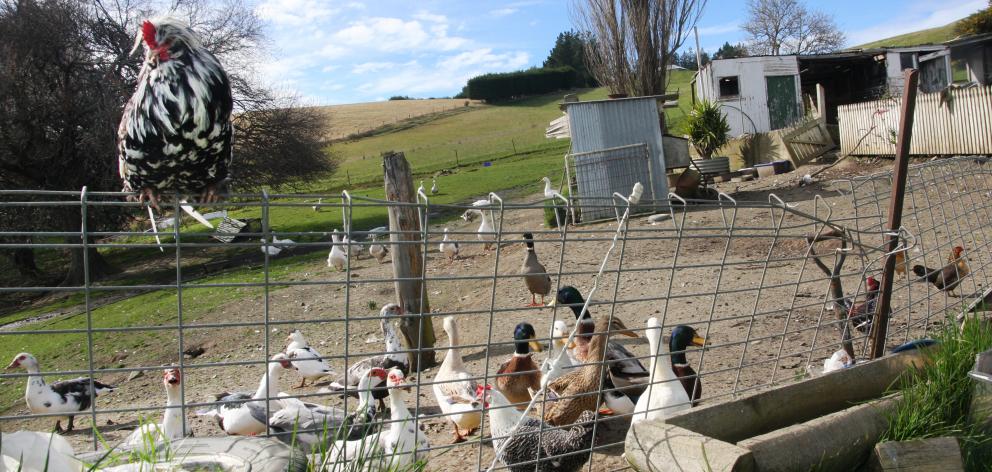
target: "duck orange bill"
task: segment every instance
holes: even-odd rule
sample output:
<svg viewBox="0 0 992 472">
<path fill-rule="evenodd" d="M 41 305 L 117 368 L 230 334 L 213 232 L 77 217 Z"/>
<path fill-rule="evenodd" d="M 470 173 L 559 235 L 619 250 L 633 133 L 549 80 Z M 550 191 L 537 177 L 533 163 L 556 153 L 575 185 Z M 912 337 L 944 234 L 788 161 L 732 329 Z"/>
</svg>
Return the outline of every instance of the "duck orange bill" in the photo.
<svg viewBox="0 0 992 472">
<path fill-rule="evenodd" d="M 536 352 L 541 352 L 543 351 L 543 347 L 540 342 L 534 341 L 529 341 L 528 345 L 529 344 L 530 348 Z"/>
<path fill-rule="evenodd" d="M 693 336 L 691 344 L 695 346 L 703 347 L 704 346 L 706 341 L 705 338 L 698 336 Z"/>
</svg>

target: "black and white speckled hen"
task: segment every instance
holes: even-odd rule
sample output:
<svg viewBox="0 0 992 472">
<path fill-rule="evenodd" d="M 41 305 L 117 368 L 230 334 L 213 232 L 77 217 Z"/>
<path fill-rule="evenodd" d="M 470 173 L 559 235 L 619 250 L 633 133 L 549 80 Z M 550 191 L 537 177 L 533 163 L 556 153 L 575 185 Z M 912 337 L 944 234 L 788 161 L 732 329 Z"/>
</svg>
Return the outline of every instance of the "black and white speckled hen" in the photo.
<svg viewBox="0 0 992 472">
<path fill-rule="evenodd" d="M 147 201 L 156 208 L 160 192 L 177 192 L 181 194 L 199 194 L 202 202 L 217 202 L 219 189 L 228 180 L 232 154 L 232 128 L 231 117 L 233 102 L 229 78 L 217 58 L 204 48 L 194 32 L 180 21 L 170 18 L 157 18 L 144 21 L 136 39 L 132 55 L 142 43 L 145 51 L 144 61 L 139 73 L 137 89 L 126 105 L 118 131 L 119 173 L 124 182 L 124 192 L 139 192 L 139 201 Z"/>
<path fill-rule="evenodd" d="M 508 466 L 509 470 L 515 472 L 567 472 L 580 470 L 588 460 L 592 442 L 595 411 L 584 411 L 573 425 L 559 429 L 534 417 L 523 417 L 523 423 L 513 432 L 513 428 L 523 416 L 499 391 L 478 386 L 477 396 L 481 397 L 485 391 L 490 401 L 488 405 L 491 431 L 498 459 Z"/>
</svg>

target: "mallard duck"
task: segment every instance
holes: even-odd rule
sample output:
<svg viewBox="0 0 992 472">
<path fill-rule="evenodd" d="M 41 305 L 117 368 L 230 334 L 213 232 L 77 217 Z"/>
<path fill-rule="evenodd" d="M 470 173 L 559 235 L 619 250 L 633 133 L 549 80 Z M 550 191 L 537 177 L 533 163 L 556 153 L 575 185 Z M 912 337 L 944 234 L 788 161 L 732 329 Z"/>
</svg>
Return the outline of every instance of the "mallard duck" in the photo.
<svg viewBox="0 0 992 472">
<path fill-rule="evenodd" d="M 301 377 L 301 382 L 296 388 L 305 388 L 307 380 L 315 381 L 326 376 L 335 375 L 320 353 L 313 349 L 306 340 L 302 333 L 297 329 L 290 332 L 286 339 L 288 344 L 285 350 L 286 353 L 292 361 L 293 368 L 297 370 Z"/>
<path fill-rule="evenodd" d="M 606 401 L 604 392 L 604 398 L 600 398 L 600 389 L 613 387 L 607 382 L 609 376 L 604 377 L 602 370 L 603 366 L 602 362 L 606 349 L 606 341 L 607 331 L 626 330 L 615 318 L 612 322 L 605 320 L 596 323 L 594 329 L 598 334 L 593 335 L 589 343 L 588 364 L 566 373 L 547 385 L 549 391 L 547 407 L 543 415 L 544 421 L 557 426 L 574 423 L 584 411 L 594 411 L 598 408 L 600 401 Z"/>
<path fill-rule="evenodd" d="M 339 271 L 345 270 L 347 265 L 348 255 L 341 247 L 343 240 L 336 228 L 332 233 L 332 247 L 327 259 L 327 263 L 328 267 L 333 267 Z"/>
<path fill-rule="evenodd" d="M 494 449 L 498 451 L 498 459 L 509 467 L 510 472 L 524 472 L 579 471 L 588 459 L 590 454 L 578 452 L 590 450 L 592 444 L 595 415 L 592 411 L 583 411 L 578 417 L 575 425 L 568 428 L 557 429 L 539 419 L 531 417 L 523 417 L 519 427 L 514 432 L 513 428 L 521 421 L 522 413 L 511 407 L 509 402 L 499 391 L 487 390 L 480 386 L 477 389 L 477 396 L 484 398 L 488 393 L 490 430 L 494 440 Z"/>
<path fill-rule="evenodd" d="M 532 302 L 529 306 L 543 306 L 545 302 L 544 298 L 550 293 L 552 286 L 552 281 L 545 268 L 539 261 L 534 248 L 533 237 L 532 233 L 523 233 L 523 237 L 526 241 L 527 250 L 521 267 L 520 272 L 528 289 L 532 296 Z M 535 295 L 540 295 L 542 303 L 538 304 L 535 299 Z"/>
<path fill-rule="evenodd" d="M 454 443 L 461 442 L 477 428 L 481 422 L 481 414 L 480 403 L 475 397 L 477 383 L 472 376 L 464 367 L 460 353 L 458 332 L 454 317 L 449 316 L 444 318 L 443 327 L 449 338 L 449 349 L 434 379 L 433 388 L 437 402 L 443 414 L 447 416 L 454 426 Z"/>
<path fill-rule="evenodd" d="M 165 388 L 167 400 L 162 423 L 152 423 L 142 424 L 131 433 L 125 441 L 125 445 L 138 446 L 165 441 L 169 441 L 182 438 L 185 430 L 187 435 L 192 435 L 192 430 L 186 428 L 181 406 L 181 392 L 182 378 L 180 370 L 176 368 L 163 370 L 163 384 Z"/>
<path fill-rule="evenodd" d="M 609 342 L 606 348 L 606 358 L 610 365 L 610 373 L 615 386 L 623 389 L 626 394 L 633 396 L 639 395 L 643 390 L 643 383 L 647 380 L 648 372 L 634 354 L 619 343 Z M 572 286 L 566 286 L 561 288 L 549 306 L 561 305 L 570 306 L 579 324 L 577 333 L 574 339 L 574 344 L 569 351 L 573 364 L 577 365 L 587 361 L 590 340 L 595 329 L 595 322 L 588 310 L 583 315 L 582 307 L 585 302 L 580 292 Z M 620 319 L 612 318 L 620 328 L 613 328 L 620 331 L 614 334 L 632 337 L 639 337 L 636 333 L 626 328 Z"/>
<path fill-rule="evenodd" d="M 442 242 L 439 245 L 439 251 L 447 256 L 449 263 L 458 258 L 459 250 L 459 245 L 457 241 L 450 241 L 448 233 L 448 228 L 444 228 L 444 234 Z"/>
<path fill-rule="evenodd" d="M 678 325 L 672 331 L 669 343 L 670 357 L 673 370 L 692 400 L 692 406 L 696 406 L 701 396 L 701 381 L 694 370 L 689 364 L 686 358 L 685 352 L 689 345 L 700 347 L 705 346 L 705 338 L 701 337 L 692 326 Z"/>
<path fill-rule="evenodd" d="M 6 369 L 24 368 L 28 373 L 25 395 L 25 401 L 32 414 L 64 414 L 68 421 L 67 428 L 64 432 L 61 426 L 61 417 L 56 417 L 55 431 L 59 433 L 68 432 L 74 430 L 74 416 L 79 413 L 91 409 L 91 398 L 114 391 L 115 387 L 90 378 L 82 377 L 73 380 L 57 381 L 48 386 L 40 374 L 39 363 L 34 356 L 26 352 L 22 352 L 15 356 Z"/>
<path fill-rule="evenodd" d="M 378 355 L 366 358 L 351 364 L 343 376 L 333 381 L 318 393 L 340 393 L 352 396 L 357 396 L 357 387 L 362 376 L 370 369 L 376 367 L 384 369 L 398 368 L 405 373 L 409 372 L 409 356 L 402 351 L 402 345 L 391 322 L 392 319 L 403 314 L 402 308 L 398 304 L 391 303 L 384 306 L 380 311 L 380 328 L 385 340 L 385 354 Z M 384 385 L 384 380 L 380 381 L 373 380 L 372 389 L 372 397 L 380 401 L 380 406 L 385 409 L 383 399 L 389 394 Z"/>
<path fill-rule="evenodd" d="M 537 352 L 542 352 L 542 345 L 535 341 L 536 334 L 532 325 L 523 321 L 514 328 L 515 351 L 512 357 L 500 365 L 495 383 L 497 388 L 511 403 L 518 404 L 517 408 L 523 410 L 531 399 L 530 390 L 540 390 L 541 378 L 541 373 L 538 365 L 533 361 L 530 348 Z"/>
<path fill-rule="evenodd" d="M 659 360 L 660 353 L 669 354 L 667 345 L 662 342 L 662 330 L 656 317 L 651 317 L 647 323 L 646 336 L 648 337 L 652 372 L 650 383 L 637 402 L 632 422 L 655 418 L 664 418 L 678 412 L 692 408 L 689 396 L 672 369 L 671 361 L 663 359 Z"/>
<path fill-rule="evenodd" d="M 282 370 L 292 369 L 292 365 L 285 353 L 276 353 L 267 365 L 267 371 L 262 377 L 254 394 L 246 392 L 232 393 L 225 392 L 214 395 L 218 403 L 209 408 L 200 410 L 195 413 L 199 416 L 213 417 L 221 429 L 230 435 L 255 435 L 265 432 L 268 421 L 267 413 L 276 411 L 283 406 L 278 399 L 277 385 L 279 375 Z M 270 403 L 266 408 L 266 401 Z"/>
</svg>

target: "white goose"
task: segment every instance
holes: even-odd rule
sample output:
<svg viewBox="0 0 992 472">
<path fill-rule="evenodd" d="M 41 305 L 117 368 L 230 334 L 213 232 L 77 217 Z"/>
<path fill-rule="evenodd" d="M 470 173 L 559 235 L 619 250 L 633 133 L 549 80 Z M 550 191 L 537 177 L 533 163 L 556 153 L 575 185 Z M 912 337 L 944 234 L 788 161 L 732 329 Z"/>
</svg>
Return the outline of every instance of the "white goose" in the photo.
<svg viewBox="0 0 992 472">
<path fill-rule="evenodd" d="M 457 259 L 459 252 L 459 245 L 457 241 L 452 242 L 449 238 L 448 232 L 448 228 L 444 228 L 444 234 L 442 242 L 439 245 L 439 251 L 445 255 L 450 261 Z"/>
<path fill-rule="evenodd" d="M 163 384 L 166 391 L 167 401 L 162 423 L 152 424 L 142 424 L 130 434 L 125 441 L 125 445 L 138 446 L 179 439 L 183 436 L 184 429 L 190 435 L 192 431 L 186 428 L 181 406 L 182 402 L 181 395 L 182 376 L 180 370 L 176 368 L 164 370 L 163 377 Z"/>
<path fill-rule="evenodd" d="M 266 431 L 266 398 L 270 399 L 268 410 L 274 412 L 283 406 L 278 399 L 277 387 L 279 374 L 282 369 L 291 369 L 292 365 L 285 353 L 277 353 L 272 358 L 272 362 L 268 363 L 266 372 L 262 377 L 254 394 L 245 392 L 233 393 L 226 392 L 215 395 L 217 401 L 222 403 L 215 405 L 210 408 L 197 411 L 197 415 L 215 418 L 219 427 L 229 435 L 253 435 L 262 433 Z"/>
<path fill-rule="evenodd" d="M 335 229 L 332 233 L 332 247 L 327 259 L 327 263 L 328 267 L 333 267 L 340 272 L 346 268 L 348 259 L 347 253 L 341 248 L 342 243 L 342 239 L 339 232 Z"/>
<path fill-rule="evenodd" d="M 60 381 L 47 385 L 41 375 L 37 359 L 29 353 L 23 352 L 15 356 L 6 369 L 23 368 L 29 373 L 25 394 L 25 400 L 30 411 L 34 414 L 64 413 L 68 420 L 66 432 L 74 430 L 74 415 L 89 409 L 91 405 L 91 379 L 84 377 L 71 380 Z M 92 379 L 93 397 L 112 391 L 116 388 Z M 62 433 L 61 418 L 57 418 L 55 428 L 57 432 Z"/>
<path fill-rule="evenodd" d="M 437 402 L 442 413 L 447 416 L 454 426 L 454 443 L 461 442 L 479 426 L 481 421 L 480 401 L 476 397 L 477 382 L 472 379 L 472 375 L 465 369 L 460 352 L 458 332 L 454 317 L 449 316 L 444 318 L 443 325 L 449 339 L 449 348 L 441 365 L 434 379 L 433 389 Z"/>
<path fill-rule="evenodd" d="M 636 422 L 648 419 L 665 418 L 675 413 L 686 410 L 691 409 L 691 400 L 672 369 L 670 357 L 666 355 L 664 359 L 659 359 L 659 354 L 670 354 L 668 344 L 662 342 L 662 330 L 656 317 L 652 317 L 648 320 L 645 334 L 649 340 L 650 360 L 650 383 L 635 405 L 632 421 Z"/>
<path fill-rule="evenodd" d="M 300 331 L 297 329 L 290 332 L 286 339 L 288 343 L 285 352 L 292 361 L 292 365 L 299 373 L 301 377 L 301 383 L 295 388 L 304 388 L 307 380 L 313 382 L 320 378 L 334 374 L 327 362 L 322 358 L 321 354 L 312 348 Z"/>
<path fill-rule="evenodd" d="M 4 470 L 26 472 L 79 472 L 88 469 L 83 462 L 75 458 L 75 454 L 73 448 L 66 439 L 54 433 L 45 433 L 30 431 L 18 431 L 11 433 L 0 433 L 0 471 Z"/>
</svg>

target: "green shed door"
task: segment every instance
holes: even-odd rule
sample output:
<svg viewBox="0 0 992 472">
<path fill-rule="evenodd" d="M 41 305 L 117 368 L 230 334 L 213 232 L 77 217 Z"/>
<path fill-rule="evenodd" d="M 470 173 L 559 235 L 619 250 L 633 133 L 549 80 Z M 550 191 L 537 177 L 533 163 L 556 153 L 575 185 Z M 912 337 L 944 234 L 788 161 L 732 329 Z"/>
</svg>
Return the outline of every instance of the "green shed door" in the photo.
<svg viewBox="0 0 992 472">
<path fill-rule="evenodd" d="M 794 76 L 788 75 L 786 76 L 766 76 L 767 92 L 767 104 L 769 112 L 771 129 L 779 129 L 787 127 L 798 121 L 798 105 L 796 101 L 797 92 Z"/>
</svg>

